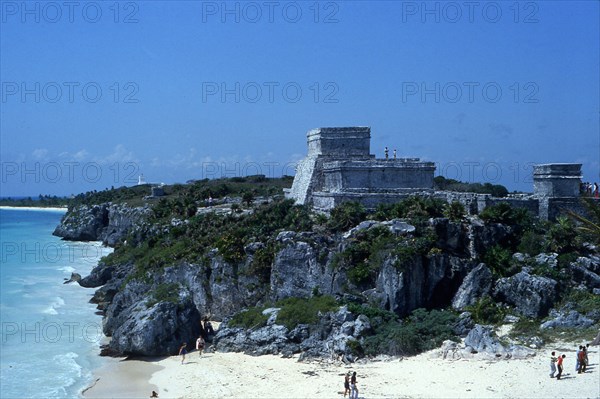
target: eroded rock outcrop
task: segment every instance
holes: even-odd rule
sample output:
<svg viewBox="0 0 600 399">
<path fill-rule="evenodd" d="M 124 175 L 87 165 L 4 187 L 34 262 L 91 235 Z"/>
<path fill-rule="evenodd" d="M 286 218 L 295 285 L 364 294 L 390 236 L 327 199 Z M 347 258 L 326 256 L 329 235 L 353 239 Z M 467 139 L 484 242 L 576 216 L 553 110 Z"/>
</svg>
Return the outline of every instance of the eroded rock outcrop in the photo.
<svg viewBox="0 0 600 399">
<path fill-rule="evenodd" d="M 70 241 L 102 241 L 105 245 L 114 246 L 123 241 L 123 240 L 132 228 L 139 226 L 147 217 L 151 211 L 149 207 L 130 207 L 124 204 L 103 203 L 98 205 L 81 205 L 77 206 L 64 215 L 60 223 L 53 232 L 54 235 Z"/>
<path fill-rule="evenodd" d="M 516 311 L 521 315 L 533 318 L 545 317 L 557 299 L 558 282 L 550 278 L 530 274 L 525 270 L 511 277 L 498 279 L 494 289 L 494 294 L 499 300 L 514 306 Z"/>
<path fill-rule="evenodd" d="M 452 307 L 457 310 L 462 310 L 466 307 L 474 304 L 481 297 L 490 293 L 493 281 L 491 272 L 485 264 L 481 263 L 470 271 L 464 279 L 452 301 Z"/>
</svg>

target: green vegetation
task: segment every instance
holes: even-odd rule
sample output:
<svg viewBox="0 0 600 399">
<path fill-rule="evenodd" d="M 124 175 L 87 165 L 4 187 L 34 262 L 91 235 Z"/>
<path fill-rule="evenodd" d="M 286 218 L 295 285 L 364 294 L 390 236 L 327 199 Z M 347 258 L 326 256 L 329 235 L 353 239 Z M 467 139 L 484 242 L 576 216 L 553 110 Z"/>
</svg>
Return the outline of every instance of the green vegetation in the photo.
<svg viewBox="0 0 600 399">
<path fill-rule="evenodd" d="M 229 322 L 228 325 L 231 327 L 237 327 L 249 329 L 255 328 L 259 328 L 265 326 L 269 316 L 261 314 L 266 307 L 254 307 L 247 309 L 243 310 L 235 314 Z"/>
<path fill-rule="evenodd" d="M 589 198 L 582 198 L 581 200 L 584 207 L 587 212 L 587 217 L 578 214 L 572 211 L 568 212 L 569 217 L 578 223 L 577 231 L 582 235 L 582 239 L 600 245 L 600 207 L 597 202 Z"/>
<path fill-rule="evenodd" d="M 179 283 L 162 283 L 157 286 L 151 295 L 151 299 L 146 303 L 147 307 L 151 307 L 160 302 L 164 302 L 179 303 Z"/>
<path fill-rule="evenodd" d="M 331 210 L 331 216 L 328 222 L 328 226 L 332 231 L 337 232 L 345 231 L 357 225 L 362 221 L 365 220 L 367 214 L 365 208 L 360 204 L 356 202 L 346 202 L 337 206 Z"/>
<path fill-rule="evenodd" d="M 276 307 L 280 307 L 281 309 L 278 314 L 277 319 L 277 323 L 285 326 L 290 330 L 294 328 L 299 324 L 315 324 L 318 320 L 318 313 L 332 311 L 336 310 L 339 306 L 333 297 L 329 296 L 314 296 L 308 299 L 302 298 L 288 298 L 281 300 L 276 303 Z"/>
<path fill-rule="evenodd" d="M 373 217 L 376 220 L 390 220 L 396 218 L 400 218 L 409 219 L 415 223 L 434 217 L 442 217 L 447 204 L 441 200 L 428 197 L 411 196 L 395 204 L 379 204 Z"/>
<path fill-rule="evenodd" d="M 506 315 L 506 309 L 499 304 L 494 302 L 492 298 L 488 296 L 484 296 L 478 300 L 475 304 L 467 307 L 466 310 L 470 312 L 474 321 L 480 324 L 499 324 L 503 320 Z"/>
<path fill-rule="evenodd" d="M 335 254 L 332 264 L 333 269 L 346 269 L 349 280 L 354 284 L 360 287 L 372 286 L 383 263 L 387 258 L 395 258 L 394 266 L 401 270 L 405 263 L 412 261 L 415 256 L 428 254 L 435 242 L 435 237 L 431 231 L 427 231 L 424 236 L 396 236 L 386 227 L 381 226 L 358 232 L 347 247 L 342 251 Z"/>
<path fill-rule="evenodd" d="M 561 305 L 569 304 L 574 307 L 574 311 L 575 310 L 582 314 L 585 314 L 592 311 L 596 311 L 600 310 L 600 295 L 596 295 L 585 290 L 572 289 L 564 296 L 562 302 L 561 300 Z"/>
<path fill-rule="evenodd" d="M 525 209 L 512 207 L 510 204 L 501 202 L 501 203 L 487 207 L 481 212 L 480 217 L 483 220 L 488 223 L 500 223 L 508 225 L 516 225 L 525 226 L 532 223 L 532 215 Z"/>
<path fill-rule="evenodd" d="M 437 190 L 442 190 L 462 192 L 469 192 L 483 194 L 490 194 L 494 197 L 506 197 L 508 194 L 508 190 L 503 185 L 494 185 L 490 183 L 468 183 L 462 182 L 452 179 L 447 179 L 441 175 L 434 178 L 434 188 Z"/>
<path fill-rule="evenodd" d="M 69 203 L 70 199 L 66 197 L 61 197 L 45 195 L 41 195 L 36 199 L 31 197 L 23 198 L 15 199 L 17 198 L 0 198 L 0 206 L 27 207 L 66 207 Z"/>
<path fill-rule="evenodd" d="M 519 272 L 520 270 L 520 266 L 515 264 L 512 260 L 512 251 L 504 246 L 499 245 L 495 245 L 488 249 L 483 256 L 483 261 L 490 269 L 495 277 L 509 277 Z"/>
<path fill-rule="evenodd" d="M 134 278 L 144 278 L 154 270 L 159 270 L 166 265 L 182 261 L 201 264 L 210 249 L 216 247 L 226 261 L 234 263 L 242 262 L 246 257 L 244 250 L 245 245 L 257 241 L 268 241 L 269 237 L 274 237 L 280 230 L 310 231 L 312 227 L 309 208 L 294 205 L 292 200 L 276 200 L 268 204 L 256 205 L 253 213 L 241 216 L 221 215 L 211 212 L 190 217 L 187 222 L 177 226 L 165 225 L 163 229 L 153 233 L 146 239 L 138 243 L 134 239 L 128 240 L 128 245 L 116 248 L 114 252 L 103 259 L 106 264 L 114 264 L 133 263 L 137 269 Z"/>
<path fill-rule="evenodd" d="M 464 206 L 459 202 L 454 201 L 453 203 L 445 204 L 444 208 L 443 215 L 453 222 L 459 222 L 464 219 L 466 215 L 466 211 Z"/>
<path fill-rule="evenodd" d="M 280 308 L 277 318 L 277 323 L 283 325 L 290 330 L 301 324 L 317 324 L 319 311 L 323 313 L 337 310 L 339 306 L 332 296 L 319 296 L 308 298 L 287 298 L 277 302 L 272 306 Z M 244 310 L 234 315 L 228 324 L 232 327 L 257 328 L 264 326 L 268 320 L 268 316 L 261 314 L 268 306 L 255 307 Z"/>
<path fill-rule="evenodd" d="M 456 315 L 450 311 L 417 309 L 408 317 L 403 322 L 396 319 L 384 320 L 370 319 L 375 334 L 365 338 L 361 350 L 367 355 L 373 356 L 382 353 L 396 356 L 403 355 L 412 355 L 438 347 L 446 339 L 457 339 L 451 328 L 456 323 Z"/>
</svg>

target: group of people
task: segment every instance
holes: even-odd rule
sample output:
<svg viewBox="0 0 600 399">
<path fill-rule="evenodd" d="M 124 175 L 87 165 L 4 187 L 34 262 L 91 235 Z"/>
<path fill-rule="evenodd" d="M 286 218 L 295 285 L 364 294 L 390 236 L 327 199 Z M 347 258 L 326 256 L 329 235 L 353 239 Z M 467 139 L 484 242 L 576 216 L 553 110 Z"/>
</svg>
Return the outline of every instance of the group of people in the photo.
<svg viewBox="0 0 600 399">
<path fill-rule="evenodd" d="M 358 394 L 359 392 L 357 386 L 356 372 L 351 373 L 349 372 L 345 374 L 344 387 L 344 396 L 345 398 L 348 393 L 350 399 L 358 399 Z"/>
<path fill-rule="evenodd" d="M 386 146 L 384 150 L 385 159 L 389 159 L 389 150 L 387 146 Z M 397 152 L 395 148 L 393 151 L 393 159 L 396 159 L 397 157 Z"/>
<path fill-rule="evenodd" d="M 206 317 L 203 322 L 200 322 L 200 334 L 196 341 L 196 350 L 198 351 L 198 355 L 201 356 L 206 344 L 206 340 L 214 334 L 214 330 L 211 323 L 208 319 L 208 317 Z M 178 354 L 181 358 L 181 364 L 184 364 L 186 355 L 188 352 L 187 347 L 187 343 L 182 343 L 179 349 Z"/>
<path fill-rule="evenodd" d="M 599 187 L 597 183 L 595 181 L 593 184 L 588 182 L 584 182 L 586 183 L 581 183 L 581 194 L 585 196 L 598 198 L 599 196 Z"/>
<path fill-rule="evenodd" d="M 564 368 L 563 363 L 566 357 L 565 353 L 557 357 L 556 356 L 556 352 L 553 351 L 551 354 L 550 369 L 550 377 L 558 379 L 559 381 L 563 373 Z M 589 344 L 585 345 L 580 345 L 578 350 L 576 354 L 576 364 L 575 371 L 580 374 L 585 373 L 588 363 L 588 352 Z M 558 370 L 558 373 L 555 378 L 555 374 Z"/>
</svg>

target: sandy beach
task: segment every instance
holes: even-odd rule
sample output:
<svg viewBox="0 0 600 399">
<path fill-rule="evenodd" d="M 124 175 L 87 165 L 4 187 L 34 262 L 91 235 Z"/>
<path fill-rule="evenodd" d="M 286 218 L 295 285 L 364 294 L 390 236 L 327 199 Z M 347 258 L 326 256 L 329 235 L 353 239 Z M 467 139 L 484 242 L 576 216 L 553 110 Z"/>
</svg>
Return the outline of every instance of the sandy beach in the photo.
<svg viewBox="0 0 600 399">
<path fill-rule="evenodd" d="M 590 347 L 588 372 L 579 375 L 574 371 L 575 343 L 563 343 L 547 349 L 539 350 L 535 357 L 524 360 L 442 360 L 436 350 L 410 358 L 360 362 L 351 365 L 329 362 L 298 363 L 296 358 L 282 358 L 278 356 L 266 356 L 254 357 L 237 353 L 206 353 L 199 357 L 196 351 L 189 353 L 183 366 L 178 355 L 150 362 L 124 361 L 109 365 L 94 387 L 85 393 L 85 398 L 100 398 L 149 397 L 152 390 L 156 390 L 161 398 L 330 398 L 343 397 L 343 375 L 350 371 L 357 371 L 359 398 L 600 398 L 599 347 Z M 549 360 L 551 350 L 566 354 L 564 375 L 560 381 L 549 378 Z"/>
<path fill-rule="evenodd" d="M 0 206 L 0 209 L 12 210 L 16 210 L 37 211 L 46 211 L 61 212 L 65 212 L 67 211 L 67 207 L 27 207 L 5 206 Z"/>
</svg>

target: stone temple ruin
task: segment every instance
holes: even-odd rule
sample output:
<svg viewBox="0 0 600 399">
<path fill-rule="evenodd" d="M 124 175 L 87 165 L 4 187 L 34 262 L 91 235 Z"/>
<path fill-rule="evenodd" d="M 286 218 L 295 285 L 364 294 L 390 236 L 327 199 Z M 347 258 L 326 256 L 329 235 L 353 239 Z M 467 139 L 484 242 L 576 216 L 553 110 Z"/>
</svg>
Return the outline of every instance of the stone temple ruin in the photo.
<svg viewBox="0 0 600 399">
<path fill-rule="evenodd" d="M 478 214 L 486 207 L 501 202 L 507 202 L 513 206 L 526 208 L 543 219 L 553 219 L 564 209 L 571 209 L 579 212 L 583 211 L 579 200 L 581 179 L 581 164 L 544 164 L 535 166 L 533 176 L 535 192 L 531 195 L 517 195 L 504 198 L 495 198 L 488 194 L 482 194 L 444 191 L 434 191 L 434 178 L 435 166 L 433 162 L 420 161 L 419 158 L 391 158 L 379 159 L 370 153 L 370 127 L 336 127 L 312 129 L 307 134 L 308 156 L 298 163 L 292 188 L 286 191 L 286 196 L 293 199 L 299 204 L 311 205 L 317 210 L 328 211 L 342 202 L 353 201 L 359 202 L 369 209 L 374 209 L 379 203 L 395 203 L 411 195 L 431 196 L 448 202 L 457 201 L 463 204 L 470 214 Z"/>
</svg>

